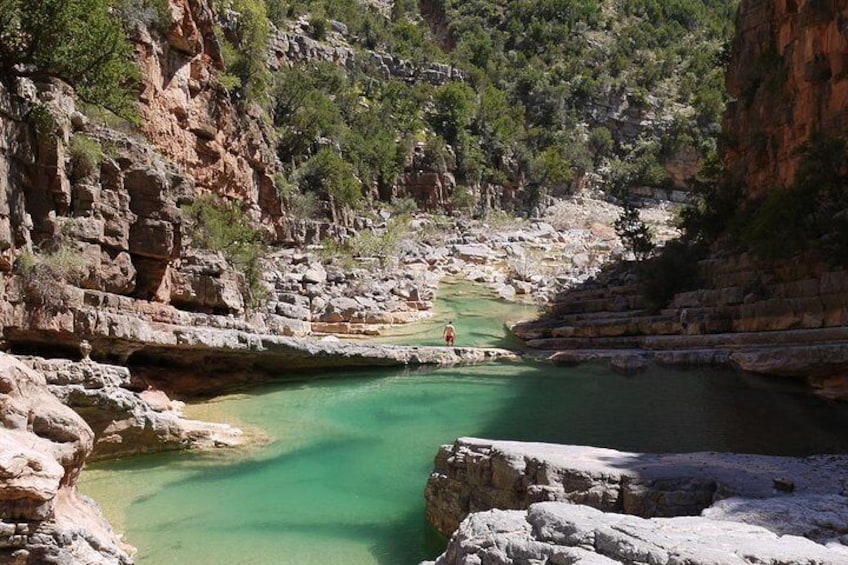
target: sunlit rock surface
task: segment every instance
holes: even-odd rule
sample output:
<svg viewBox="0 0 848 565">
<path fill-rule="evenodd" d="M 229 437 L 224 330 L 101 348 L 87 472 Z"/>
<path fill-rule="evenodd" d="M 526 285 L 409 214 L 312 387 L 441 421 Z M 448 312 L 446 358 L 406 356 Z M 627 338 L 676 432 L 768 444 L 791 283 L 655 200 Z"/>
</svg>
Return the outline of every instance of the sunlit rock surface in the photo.
<svg viewBox="0 0 848 565">
<path fill-rule="evenodd" d="M 844 483 L 848 472 L 848 455 L 827 455 L 799 458 L 721 453 L 645 454 L 590 447 L 461 438 L 439 450 L 425 493 L 428 520 L 442 533 L 453 536 L 447 551 L 435 562 L 439 565 L 466 564 L 527 564 L 543 562 L 577 564 L 640 563 L 704 565 L 762 563 L 776 565 L 848 563 L 848 492 Z"/>
<path fill-rule="evenodd" d="M 701 517 L 685 517 L 648 519 L 613 513 L 605 513 L 587 506 L 547 502 L 532 505 L 527 511 L 510 511 L 492 510 L 471 515 L 461 525 L 452 538 L 446 552 L 435 561 L 435 565 L 529 565 L 539 563 L 578 565 L 600 565 L 646 563 L 657 565 L 735 565 L 752 564 L 787 565 L 835 565 L 848 562 L 848 547 L 837 545 L 827 547 L 798 536 L 780 536 L 763 527 L 736 522 L 717 521 Z"/>
<path fill-rule="evenodd" d="M 86 457 L 91 452 L 94 434 L 81 418 L 52 395 L 43 376 L 9 356 L 0 354 L 0 488 L 0 563 L 25 564 L 71 564 L 82 563 L 101 565 L 128 564 L 132 562 L 126 548 L 102 516 L 97 504 L 78 493 L 76 484 Z"/>
</svg>

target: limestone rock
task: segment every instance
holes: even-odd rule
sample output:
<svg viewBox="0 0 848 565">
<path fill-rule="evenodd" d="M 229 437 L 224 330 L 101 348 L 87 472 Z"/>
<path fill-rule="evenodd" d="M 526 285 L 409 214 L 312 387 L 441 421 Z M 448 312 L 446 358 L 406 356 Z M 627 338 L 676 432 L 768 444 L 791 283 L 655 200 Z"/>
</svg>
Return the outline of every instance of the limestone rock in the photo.
<svg viewBox="0 0 848 565">
<path fill-rule="evenodd" d="M 94 432 L 94 442 L 90 460 L 180 449 L 234 446 L 241 442 L 241 431 L 228 425 L 190 420 L 182 416 L 183 403 L 170 400 L 164 392 L 156 390 L 145 390 L 139 393 L 130 390 L 131 380 L 129 369 L 90 362 L 78 363 L 61 359 L 24 358 L 23 361 L 46 377 L 50 392 L 82 416 Z"/>
<path fill-rule="evenodd" d="M 840 494 L 844 487 L 840 481 L 848 470 L 848 456 L 817 456 L 804 459 L 736 454 L 701 453 L 652 455 L 620 452 L 615 450 L 576 446 L 482 440 L 461 437 L 454 444 L 441 447 L 425 491 L 428 519 L 441 532 L 449 535 L 470 512 L 492 509 L 527 509 L 531 503 L 546 501 L 563 501 L 591 506 L 603 511 L 628 513 L 644 517 L 664 517 L 699 514 L 718 500 L 734 496 L 749 499 L 764 499 L 774 496 L 773 481 L 774 477 L 792 477 L 796 487 L 792 496 Z M 847 523 L 838 523 L 834 528 L 848 527 Z"/>
<path fill-rule="evenodd" d="M 477 564 L 482 565 L 529 565 L 539 563 L 557 563 L 587 565 L 602 565 L 644 563 L 659 565 L 720 565 L 766 563 L 773 565 L 834 565 L 848 562 L 848 546 L 826 547 L 796 536 L 780 536 L 764 528 L 741 523 L 717 521 L 701 517 L 650 519 L 604 512 L 586 506 L 545 502 L 532 505 L 527 511 L 490 511 L 474 514 L 465 520 L 451 539 L 447 551 L 435 561 L 435 565 Z"/>
<path fill-rule="evenodd" d="M 94 565 L 126 565 L 133 563 L 124 546 L 104 519 L 95 503 L 77 493 L 76 482 L 86 457 L 92 448 L 93 433 L 83 420 L 69 408 L 61 404 L 49 391 L 44 377 L 8 355 L 0 354 L 0 482 L 0 562 L 28 565 L 86 563 Z"/>
</svg>

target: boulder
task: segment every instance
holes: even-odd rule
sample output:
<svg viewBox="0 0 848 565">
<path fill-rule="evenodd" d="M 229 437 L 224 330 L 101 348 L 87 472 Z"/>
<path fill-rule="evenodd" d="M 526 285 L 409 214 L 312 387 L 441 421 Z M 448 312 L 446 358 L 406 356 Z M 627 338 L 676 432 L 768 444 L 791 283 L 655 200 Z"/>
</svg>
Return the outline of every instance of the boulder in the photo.
<svg viewBox="0 0 848 565">
<path fill-rule="evenodd" d="M 45 376 L 50 392 L 82 417 L 95 433 L 93 446 L 89 460 L 182 449 L 233 446 L 241 442 L 241 431 L 228 425 L 190 420 L 182 416 L 183 403 L 171 401 L 164 392 L 150 389 L 137 393 L 129 389 L 132 385 L 130 374 L 127 368 L 88 362 L 79 363 L 62 359 L 22 358 L 23 362 Z"/>
<path fill-rule="evenodd" d="M 819 456 L 800 458 L 714 453 L 663 454 L 642 454 L 590 447 L 459 438 L 454 444 L 441 447 L 425 490 L 428 520 L 440 531 L 449 535 L 470 512 L 492 509 L 527 509 L 533 502 L 560 501 L 591 506 L 605 512 L 620 512 L 646 517 L 668 517 L 699 514 L 718 500 L 735 496 L 747 499 L 765 499 L 775 496 L 773 478 L 791 477 L 796 488 L 791 496 L 842 494 L 842 480 L 848 471 L 848 456 Z M 848 522 L 832 523 L 832 531 L 848 530 Z"/>
</svg>

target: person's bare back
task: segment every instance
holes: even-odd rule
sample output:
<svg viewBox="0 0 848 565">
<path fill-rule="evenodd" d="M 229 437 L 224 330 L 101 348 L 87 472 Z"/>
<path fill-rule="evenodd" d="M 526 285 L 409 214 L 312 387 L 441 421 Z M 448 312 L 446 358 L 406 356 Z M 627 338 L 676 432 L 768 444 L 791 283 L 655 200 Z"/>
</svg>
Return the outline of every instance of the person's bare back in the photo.
<svg viewBox="0 0 848 565">
<path fill-rule="evenodd" d="M 445 342 L 447 346 L 451 346 L 455 345 L 456 335 L 456 330 L 451 320 L 445 327 L 443 331 L 443 335 Z"/>
</svg>

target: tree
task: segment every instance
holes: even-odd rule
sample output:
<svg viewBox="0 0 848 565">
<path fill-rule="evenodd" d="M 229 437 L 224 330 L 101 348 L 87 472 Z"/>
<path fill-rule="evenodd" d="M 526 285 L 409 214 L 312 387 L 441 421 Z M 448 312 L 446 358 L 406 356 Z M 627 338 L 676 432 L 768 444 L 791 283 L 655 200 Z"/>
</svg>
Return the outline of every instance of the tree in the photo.
<svg viewBox="0 0 848 565">
<path fill-rule="evenodd" d="M 267 65 L 267 55 L 271 24 L 267 14 L 265 0 L 232 0 L 231 7 L 239 14 L 238 25 L 235 31 L 232 46 L 224 49 L 225 63 L 227 67 L 227 74 L 236 78 L 235 84 L 240 86 L 247 100 L 263 105 L 268 103 L 271 78 Z"/>
<path fill-rule="evenodd" d="M 333 149 L 326 147 L 321 150 L 304 165 L 301 175 L 304 190 L 321 194 L 331 202 L 334 214 L 341 208 L 357 208 L 362 200 L 361 184 L 355 176 L 353 167 L 342 159 L 340 155 Z"/>
<path fill-rule="evenodd" d="M 476 96 L 473 90 L 463 83 L 450 83 L 440 88 L 435 94 L 435 111 L 431 119 L 432 125 L 435 131 L 444 138 L 447 143 L 454 145 L 458 140 L 461 132 L 467 129 L 474 119 L 476 108 Z"/>
<path fill-rule="evenodd" d="M 44 75 L 59 78 L 74 86 L 79 96 L 86 101 L 103 106 L 126 117 L 135 116 L 135 102 L 131 90 L 139 78 L 139 71 L 132 61 L 132 52 L 119 19 L 111 11 L 111 0 L 0 0 L 0 73 L 16 75 Z"/>
<path fill-rule="evenodd" d="M 624 197 L 622 211 L 619 217 L 615 222 L 614 226 L 617 234 L 622 240 L 627 250 L 631 252 L 638 261 L 642 261 L 648 257 L 655 247 L 652 234 L 650 230 L 640 218 L 638 208 L 628 199 Z"/>
</svg>

